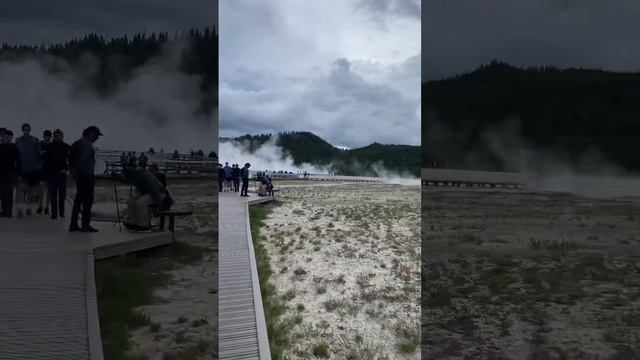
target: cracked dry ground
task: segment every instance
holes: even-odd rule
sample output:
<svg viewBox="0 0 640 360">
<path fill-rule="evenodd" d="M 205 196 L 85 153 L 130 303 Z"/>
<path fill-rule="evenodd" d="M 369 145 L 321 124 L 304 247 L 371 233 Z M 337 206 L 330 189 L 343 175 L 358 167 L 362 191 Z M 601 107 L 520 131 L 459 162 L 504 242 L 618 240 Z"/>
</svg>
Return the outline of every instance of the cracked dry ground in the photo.
<svg viewBox="0 0 640 360">
<path fill-rule="evenodd" d="M 420 294 L 419 203 L 419 186 L 360 184 L 342 184 L 334 186 L 282 187 L 278 199 L 284 205 L 275 207 L 262 228 L 274 273 L 270 280 L 276 287 L 286 305 L 282 320 L 296 323 L 290 334 L 291 346 L 285 351 L 284 359 L 306 359 L 313 358 L 319 344 L 327 344 L 327 356 L 338 359 L 419 359 L 419 298 Z"/>
<path fill-rule="evenodd" d="M 422 327 L 423 359 L 640 359 L 640 197 L 596 198 L 560 193 L 536 193 L 483 190 L 426 188 L 422 190 L 423 238 L 423 284 Z"/>
</svg>

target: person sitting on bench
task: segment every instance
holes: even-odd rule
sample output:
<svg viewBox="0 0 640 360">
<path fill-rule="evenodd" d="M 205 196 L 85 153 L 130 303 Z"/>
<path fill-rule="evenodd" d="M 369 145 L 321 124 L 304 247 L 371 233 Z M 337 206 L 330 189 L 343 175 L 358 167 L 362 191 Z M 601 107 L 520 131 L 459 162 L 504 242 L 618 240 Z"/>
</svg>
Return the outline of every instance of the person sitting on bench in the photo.
<svg viewBox="0 0 640 360">
<path fill-rule="evenodd" d="M 123 171 L 124 177 L 124 182 L 134 186 L 135 190 L 127 202 L 129 218 L 129 223 L 125 223 L 125 227 L 131 230 L 143 231 L 150 229 L 150 206 L 162 207 L 167 196 L 167 191 L 155 175 L 146 170 L 129 168 Z"/>
</svg>

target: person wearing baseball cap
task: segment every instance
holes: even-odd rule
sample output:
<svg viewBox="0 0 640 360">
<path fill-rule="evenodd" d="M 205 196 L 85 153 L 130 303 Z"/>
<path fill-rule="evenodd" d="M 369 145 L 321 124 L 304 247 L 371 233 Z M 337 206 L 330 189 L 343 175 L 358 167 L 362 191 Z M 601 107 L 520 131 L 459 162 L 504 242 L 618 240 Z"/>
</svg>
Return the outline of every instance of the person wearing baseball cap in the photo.
<svg viewBox="0 0 640 360">
<path fill-rule="evenodd" d="M 93 144 L 103 135 L 97 126 L 89 126 L 82 132 L 82 137 L 73 143 L 70 150 L 69 159 L 69 166 L 71 174 L 76 184 L 76 194 L 72 209 L 69 231 L 95 232 L 99 231 L 90 225 L 91 221 L 91 210 L 94 198 L 96 152 Z M 82 225 L 78 227 L 78 217 L 82 207 Z"/>
<path fill-rule="evenodd" d="M 246 197 L 250 196 L 248 194 L 249 174 L 249 170 L 250 164 L 248 163 L 247 162 L 241 170 L 242 184 L 241 192 L 240 196 Z"/>
</svg>

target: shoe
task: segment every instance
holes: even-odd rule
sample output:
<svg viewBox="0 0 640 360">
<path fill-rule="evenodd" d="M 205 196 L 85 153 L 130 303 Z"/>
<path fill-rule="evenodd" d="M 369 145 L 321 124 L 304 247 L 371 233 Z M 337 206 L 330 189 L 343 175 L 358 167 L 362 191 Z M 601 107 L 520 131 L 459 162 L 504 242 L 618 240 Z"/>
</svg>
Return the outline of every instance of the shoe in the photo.
<svg viewBox="0 0 640 360">
<path fill-rule="evenodd" d="M 77 225 L 70 225 L 69 230 L 71 232 L 77 232 L 81 231 L 81 228 Z"/>
<path fill-rule="evenodd" d="M 90 226 L 84 226 L 79 230 L 82 232 L 97 232 L 100 231 Z"/>
<path fill-rule="evenodd" d="M 51 215 L 51 219 L 55 219 L 53 220 L 57 219 L 57 216 L 56 215 Z"/>
<path fill-rule="evenodd" d="M 45 208 L 44 210 L 44 214 L 47 215 L 51 214 L 50 213 L 49 208 Z"/>
<path fill-rule="evenodd" d="M 25 213 L 27 217 L 28 216 L 32 216 L 32 212 L 31 209 L 27 209 Z"/>
<path fill-rule="evenodd" d="M 24 214 L 22 210 L 18 210 L 17 215 L 18 218 L 23 218 L 24 216 Z"/>
<path fill-rule="evenodd" d="M 36 211 L 36 213 L 40 215 L 41 213 L 42 215 L 43 209 L 42 207 L 38 207 Z"/>
</svg>

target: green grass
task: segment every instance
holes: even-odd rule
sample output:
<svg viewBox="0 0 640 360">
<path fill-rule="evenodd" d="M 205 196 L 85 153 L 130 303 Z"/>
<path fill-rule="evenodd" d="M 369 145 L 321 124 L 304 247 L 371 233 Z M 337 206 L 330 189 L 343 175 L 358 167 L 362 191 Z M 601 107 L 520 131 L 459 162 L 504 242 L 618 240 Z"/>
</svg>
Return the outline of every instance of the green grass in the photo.
<svg viewBox="0 0 640 360">
<path fill-rule="evenodd" d="M 285 310 L 285 301 L 282 297 L 278 295 L 275 287 L 268 282 L 273 272 L 270 265 L 270 260 L 267 252 L 262 242 L 264 238 L 261 234 L 261 229 L 265 220 L 273 208 L 282 204 L 282 203 L 276 200 L 275 202 L 249 206 L 250 222 L 252 239 L 256 258 L 256 263 L 259 276 L 261 292 L 271 352 L 271 356 L 273 360 L 279 360 L 283 358 L 283 351 L 290 343 L 290 335 L 292 328 L 300 323 L 291 319 L 284 319 L 282 316 Z"/>
<path fill-rule="evenodd" d="M 312 351 L 313 355 L 319 358 L 329 358 L 329 348 L 328 344 L 323 342 L 318 344 L 314 346 L 313 347 Z"/>
<path fill-rule="evenodd" d="M 96 282 L 100 323 L 104 354 L 105 358 L 111 360 L 130 360 L 135 358 L 126 354 L 130 347 L 129 340 L 131 330 L 150 324 L 149 318 L 133 309 L 137 307 L 153 303 L 153 294 L 154 290 L 169 283 L 170 279 L 169 272 L 178 265 L 193 263 L 202 259 L 208 249 L 177 242 L 170 246 L 139 252 L 122 257 L 102 260 L 96 262 Z"/>
</svg>

